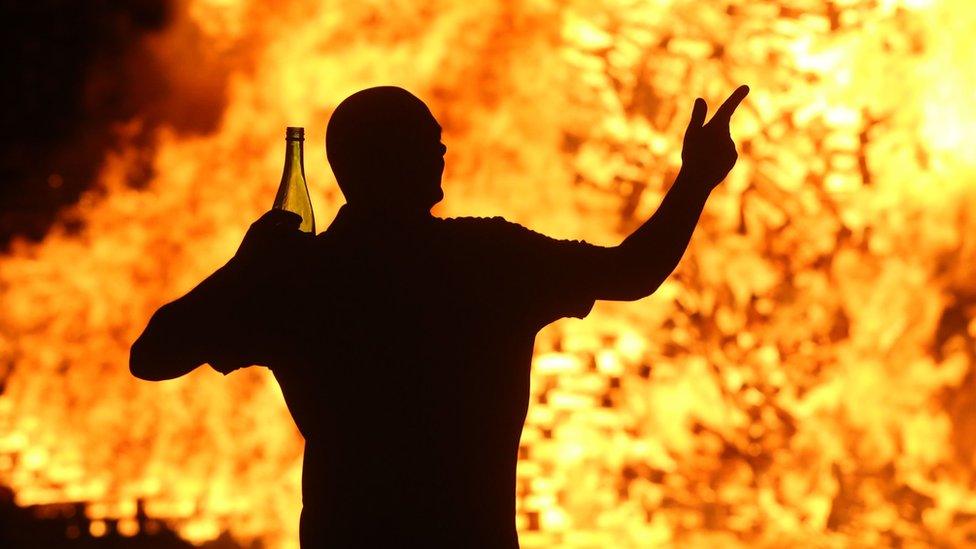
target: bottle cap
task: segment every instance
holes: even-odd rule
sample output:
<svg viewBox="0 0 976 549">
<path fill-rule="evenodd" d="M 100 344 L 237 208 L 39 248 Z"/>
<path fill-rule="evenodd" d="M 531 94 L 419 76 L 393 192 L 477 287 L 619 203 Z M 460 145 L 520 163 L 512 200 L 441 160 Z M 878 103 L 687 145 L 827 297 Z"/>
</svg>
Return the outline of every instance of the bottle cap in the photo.
<svg viewBox="0 0 976 549">
<path fill-rule="evenodd" d="M 286 127 L 286 140 L 304 140 L 304 127 Z"/>
</svg>

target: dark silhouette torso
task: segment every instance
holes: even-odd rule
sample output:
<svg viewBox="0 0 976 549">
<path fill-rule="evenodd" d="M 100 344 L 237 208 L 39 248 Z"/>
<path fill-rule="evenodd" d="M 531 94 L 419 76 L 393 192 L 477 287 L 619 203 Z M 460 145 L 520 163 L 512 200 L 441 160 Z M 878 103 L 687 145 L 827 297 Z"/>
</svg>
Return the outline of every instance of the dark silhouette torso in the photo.
<svg viewBox="0 0 976 549">
<path fill-rule="evenodd" d="M 592 246 L 578 242 L 556 241 L 497 218 L 444 220 L 428 216 L 408 221 L 376 220 L 344 208 L 330 228 L 315 238 L 306 296 L 286 306 L 269 332 L 276 334 L 271 366 L 306 443 L 303 482 L 302 544 L 307 547 L 423 542 L 424 546 L 517 547 L 515 527 L 515 475 L 519 439 L 528 404 L 530 363 L 536 331 L 560 316 L 585 316 L 594 299 L 565 276 L 565 262 L 579 263 Z"/>
</svg>

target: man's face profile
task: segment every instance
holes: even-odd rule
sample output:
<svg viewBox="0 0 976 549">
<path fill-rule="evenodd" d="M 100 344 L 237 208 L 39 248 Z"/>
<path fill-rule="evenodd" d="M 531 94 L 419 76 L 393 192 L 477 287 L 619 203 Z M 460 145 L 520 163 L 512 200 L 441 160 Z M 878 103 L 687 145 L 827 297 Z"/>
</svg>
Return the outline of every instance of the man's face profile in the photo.
<svg viewBox="0 0 976 549">
<path fill-rule="evenodd" d="M 402 88 L 386 86 L 361 90 L 340 103 L 329 122 L 326 140 L 327 156 L 343 192 L 349 204 L 385 210 L 408 211 L 428 210 L 444 197 L 440 186 L 446 149 L 441 140 L 441 127 L 423 102 Z"/>
</svg>

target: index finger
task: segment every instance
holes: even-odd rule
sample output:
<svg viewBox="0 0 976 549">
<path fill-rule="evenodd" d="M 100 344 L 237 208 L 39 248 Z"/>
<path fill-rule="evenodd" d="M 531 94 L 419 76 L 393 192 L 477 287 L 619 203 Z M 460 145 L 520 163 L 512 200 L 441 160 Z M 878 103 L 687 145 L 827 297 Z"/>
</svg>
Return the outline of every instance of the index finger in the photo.
<svg viewBox="0 0 976 549">
<path fill-rule="evenodd" d="M 742 85 L 735 90 L 718 109 L 712 119 L 713 120 L 718 119 L 727 123 L 738 106 L 750 91 L 748 85 Z"/>
</svg>

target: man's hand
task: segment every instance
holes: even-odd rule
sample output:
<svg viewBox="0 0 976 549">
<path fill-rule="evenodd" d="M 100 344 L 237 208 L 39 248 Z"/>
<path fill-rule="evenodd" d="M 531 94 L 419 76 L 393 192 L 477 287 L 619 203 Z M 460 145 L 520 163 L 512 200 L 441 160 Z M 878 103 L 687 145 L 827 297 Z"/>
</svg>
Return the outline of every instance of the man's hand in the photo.
<svg viewBox="0 0 976 549">
<path fill-rule="evenodd" d="M 224 318 L 217 332 L 226 332 L 215 338 L 219 343 L 208 357 L 209 364 L 216 370 L 225 374 L 250 364 L 263 364 L 260 359 L 268 353 L 264 346 L 271 336 L 265 328 L 277 321 L 284 321 L 283 315 L 296 312 L 279 310 L 284 304 L 293 304 L 293 295 L 304 295 L 304 290 L 296 288 L 308 275 L 306 268 L 309 259 L 312 236 L 299 230 L 301 218 L 298 214 L 283 210 L 269 210 L 249 227 L 235 256 L 228 264 L 226 280 L 230 291 L 219 293 L 219 300 L 211 303 L 213 309 L 229 312 Z"/>
<path fill-rule="evenodd" d="M 235 256 L 236 260 L 246 265 L 250 268 L 257 265 L 287 261 L 292 254 L 298 251 L 307 235 L 298 230 L 302 220 L 301 216 L 293 212 L 284 210 L 272 209 L 264 214 L 250 226 Z"/>
<path fill-rule="evenodd" d="M 731 170 L 737 159 L 735 144 L 731 138 L 729 125 L 732 114 L 749 92 L 748 86 L 743 85 L 736 89 L 718 109 L 713 117 L 706 124 L 707 104 L 702 98 L 696 99 L 689 124 L 684 137 L 682 153 L 682 172 L 705 185 L 708 192 L 719 184 Z"/>
</svg>

